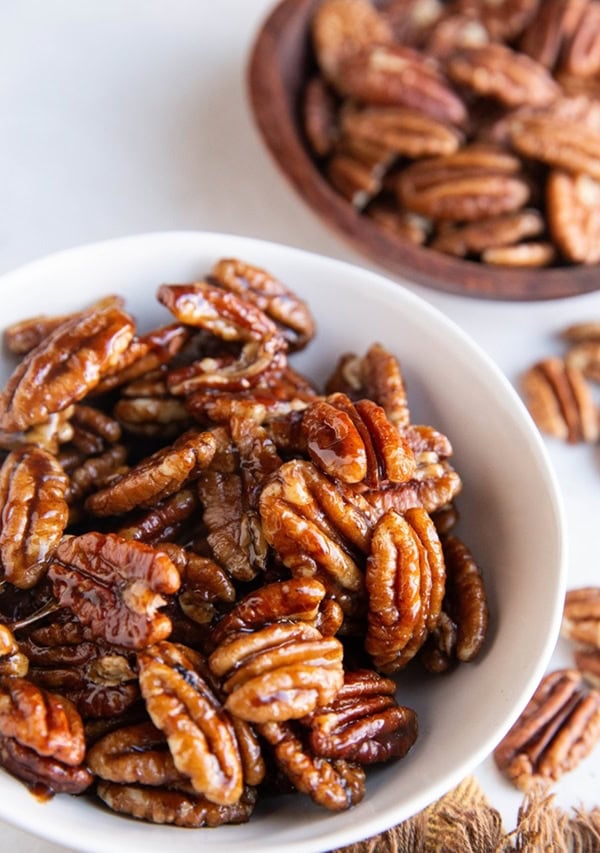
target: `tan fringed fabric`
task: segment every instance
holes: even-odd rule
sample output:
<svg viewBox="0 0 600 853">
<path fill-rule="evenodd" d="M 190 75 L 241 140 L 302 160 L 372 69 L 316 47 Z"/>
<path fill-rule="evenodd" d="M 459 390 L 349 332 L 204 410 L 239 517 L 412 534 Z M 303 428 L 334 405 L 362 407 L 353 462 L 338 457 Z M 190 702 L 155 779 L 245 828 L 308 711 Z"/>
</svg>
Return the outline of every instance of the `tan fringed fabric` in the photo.
<svg viewBox="0 0 600 853">
<path fill-rule="evenodd" d="M 600 853 L 600 807 L 594 807 L 590 812 L 575 808 L 572 815 L 554 805 L 554 797 L 546 786 L 536 787 L 525 796 L 518 814 L 516 827 L 508 833 L 503 827 L 500 814 L 489 802 L 477 781 L 469 776 L 457 787 L 414 817 L 383 833 L 366 840 L 331 852 L 340 853 Z"/>
</svg>

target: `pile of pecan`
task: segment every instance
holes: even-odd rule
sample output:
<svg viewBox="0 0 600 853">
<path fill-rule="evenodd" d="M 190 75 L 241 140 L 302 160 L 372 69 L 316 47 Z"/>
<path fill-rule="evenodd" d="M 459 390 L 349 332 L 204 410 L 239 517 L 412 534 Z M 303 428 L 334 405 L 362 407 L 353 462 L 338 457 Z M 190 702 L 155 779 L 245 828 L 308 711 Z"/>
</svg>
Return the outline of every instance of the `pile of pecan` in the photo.
<svg viewBox="0 0 600 853">
<path fill-rule="evenodd" d="M 0 765 L 39 793 L 90 791 L 115 811 L 150 821 L 196 827 L 248 821 L 259 795 L 299 791 L 331 811 L 350 808 L 365 796 L 365 766 L 403 757 L 418 737 L 415 711 L 396 700 L 397 682 L 389 677 L 412 663 L 430 673 L 446 672 L 477 657 L 484 643 L 489 615 L 482 575 L 471 553 L 454 531 L 461 479 L 451 464 L 451 442 L 432 426 L 412 424 L 402 372 L 396 358 L 376 343 L 363 355 L 343 354 L 322 391 L 292 368 L 289 357 L 313 338 L 314 322 L 307 305 L 271 274 L 241 261 L 224 259 L 201 282 L 160 285 L 157 298 L 170 316 L 167 324 L 143 334 L 115 295 L 68 316 L 29 318 L 6 329 L 5 344 L 18 362 L 0 397 L 0 569 Z"/>
<path fill-rule="evenodd" d="M 508 267 L 539 267 L 600 262 L 600 4 L 595 0 L 445 0 L 322 0 L 311 18 L 311 39 L 317 71 L 308 79 L 303 93 L 302 124 L 308 147 L 326 178 L 351 204 L 395 236 L 455 256 Z"/>
<path fill-rule="evenodd" d="M 550 672 L 545 676 L 519 719 L 495 750 L 494 755 L 497 766 L 518 788 L 527 791 L 535 784 L 551 785 L 564 774 L 574 769 L 592 750 L 600 739 L 600 646 L 600 587 L 583 587 L 569 590 L 566 595 L 561 633 L 574 644 L 574 667 Z"/>
</svg>

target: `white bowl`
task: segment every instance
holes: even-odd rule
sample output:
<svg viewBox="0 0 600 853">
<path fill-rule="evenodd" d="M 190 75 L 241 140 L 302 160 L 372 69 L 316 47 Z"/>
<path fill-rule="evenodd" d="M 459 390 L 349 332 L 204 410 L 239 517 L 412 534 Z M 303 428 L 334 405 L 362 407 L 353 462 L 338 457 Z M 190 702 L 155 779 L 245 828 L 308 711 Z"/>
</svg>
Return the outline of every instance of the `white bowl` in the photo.
<svg viewBox="0 0 600 853">
<path fill-rule="evenodd" d="M 72 848 L 97 853 L 142 849 L 147 853 L 190 851 L 198 846 L 209 853 L 243 848 L 246 853 L 284 850 L 288 853 L 324 851 L 368 837 L 406 819 L 449 790 L 486 758 L 520 713 L 547 667 L 558 634 L 565 583 L 563 522 L 557 488 L 541 441 L 515 391 L 487 356 L 452 322 L 406 289 L 370 271 L 279 245 L 226 235 L 186 232 L 141 235 L 62 252 L 26 266 L 0 279 L 4 325 L 33 314 L 73 311 L 108 293 L 123 293 L 143 329 L 165 320 L 166 312 L 154 299 L 159 283 L 191 281 L 207 273 L 217 258 L 234 256 L 266 268 L 307 299 L 319 323 L 316 339 L 292 363 L 316 380 L 325 378 L 342 352 L 363 352 L 376 340 L 398 355 L 406 376 L 413 421 L 435 425 L 449 436 L 455 449 L 454 463 L 465 484 L 457 503 L 461 512 L 460 533 L 483 569 L 491 604 L 491 630 L 482 658 L 447 675 L 414 680 L 398 694 L 400 701 L 418 710 L 420 732 L 417 742 L 405 760 L 369 771 L 365 801 L 347 813 L 333 814 L 312 805 L 305 796 L 287 796 L 262 806 L 247 825 L 195 830 L 149 825 L 111 813 L 87 798 L 62 795 L 41 804 L 18 782 L 0 770 L 0 817 L 29 831 Z M 4 360 L 2 382 L 11 369 Z"/>
</svg>

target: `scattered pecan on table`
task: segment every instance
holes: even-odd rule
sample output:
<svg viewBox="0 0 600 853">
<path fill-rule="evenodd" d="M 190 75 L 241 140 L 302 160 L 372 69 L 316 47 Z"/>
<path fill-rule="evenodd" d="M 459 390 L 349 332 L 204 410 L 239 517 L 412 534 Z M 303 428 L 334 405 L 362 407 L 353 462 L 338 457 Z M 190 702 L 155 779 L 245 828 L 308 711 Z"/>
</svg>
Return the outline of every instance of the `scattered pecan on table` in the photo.
<svg viewBox="0 0 600 853">
<path fill-rule="evenodd" d="M 308 149 L 327 180 L 352 205 L 390 235 L 455 256 L 506 267 L 541 267 L 599 263 L 600 257 L 600 14 L 596 0 L 567 3 L 562 0 L 445 0 L 433 3 L 417 0 L 321 0 L 311 18 L 310 37 L 314 60 L 303 89 L 301 124 Z"/>
<path fill-rule="evenodd" d="M 364 354 L 342 353 L 321 389 L 294 369 L 290 357 L 309 343 L 316 328 L 308 305 L 268 272 L 238 259 L 222 259 L 202 281 L 160 286 L 157 300 L 173 316 L 151 331 L 140 331 L 117 296 L 73 314 L 24 320 L 6 330 L 6 344 L 18 362 L 0 400 L 0 765 L 39 794 L 88 792 L 114 811 L 152 822 L 196 827 L 248 821 L 259 798 L 294 790 L 335 812 L 357 805 L 365 795 L 367 765 L 401 759 L 417 741 L 418 722 L 400 672 L 410 664 L 426 678 L 473 660 L 483 649 L 488 624 L 484 577 L 467 547 L 454 535 L 461 478 L 453 466 L 451 441 L 434 426 L 412 422 L 403 373 L 396 357 L 376 342 Z M 445 91 L 434 73 L 439 98 Z"/>
</svg>

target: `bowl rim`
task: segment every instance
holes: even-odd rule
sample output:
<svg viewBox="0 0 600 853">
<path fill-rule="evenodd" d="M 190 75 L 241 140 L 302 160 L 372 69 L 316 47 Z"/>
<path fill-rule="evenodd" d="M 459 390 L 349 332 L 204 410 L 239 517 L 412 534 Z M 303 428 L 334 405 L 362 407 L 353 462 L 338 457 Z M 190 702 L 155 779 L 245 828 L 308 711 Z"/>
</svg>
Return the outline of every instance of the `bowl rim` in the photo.
<svg viewBox="0 0 600 853">
<path fill-rule="evenodd" d="M 234 244 L 239 257 L 268 250 L 302 262 L 309 266 L 315 264 L 337 274 L 349 273 L 358 274 L 374 287 L 389 293 L 390 297 L 432 319 L 482 363 L 504 390 L 520 415 L 520 425 L 537 460 L 555 520 L 558 550 L 556 562 L 558 584 L 549 621 L 550 628 L 544 643 L 543 651 L 532 665 L 527 683 L 529 694 L 533 693 L 548 664 L 558 638 L 562 615 L 562 603 L 567 579 L 566 552 L 566 526 L 561 494 L 548 452 L 519 395 L 495 362 L 460 326 L 423 298 L 381 274 L 358 265 L 276 242 L 218 232 L 173 230 L 149 232 L 81 245 L 42 256 L 0 276 L 0 287 L 24 287 L 29 277 L 63 262 L 77 264 L 97 254 L 134 250 L 140 254 L 145 243 L 150 242 L 155 246 L 162 243 L 172 251 L 180 244 L 187 246 L 198 244 L 198 249 L 209 250 L 216 256 L 225 256 L 218 244 Z M 521 701 L 503 721 L 455 771 L 446 775 L 442 781 L 429 782 L 425 800 L 423 794 L 413 796 L 404 820 L 441 796 L 457 784 L 483 761 L 516 720 L 528 700 L 524 686 Z M 68 828 L 51 821 L 43 826 L 32 826 L 30 813 L 16 813 L 7 809 L 0 797 L 0 817 L 25 831 L 68 847 L 73 844 Z M 375 835 L 389 828 L 389 809 L 375 814 L 366 808 L 361 821 L 360 839 Z M 321 853 L 323 846 L 318 837 L 300 841 L 285 841 L 290 853 Z M 86 853 L 107 853 L 115 849 L 114 843 L 97 836 L 86 840 Z M 339 846 L 359 840 L 356 829 L 337 830 L 326 839 Z M 232 847 L 215 845 L 215 852 L 232 848 L 245 841 L 241 836 Z M 133 822 L 147 831 L 152 831 L 152 825 Z M 249 851 L 259 851 L 259 847 L 247 844 Z"/>
<path fill-rule="evenodd" d="M 305 19 L 319 0 L 279 0 L 261 25 L 250 48 L 246 69 L 246 89 L 255 127 L 279 173 L 326 226 L 355 250 L 388 272 L 442 292 L 469 297 L 505 301 L 537 301 L 571 297 L 600 289 L 600 265 L 580 265 L 537 269 L 497 267 L 470 260 L 461 259 L 414 244 L 400 237 L 392 236 L 354 208 L 325 180 L 301 139 L 301 132 L 290 109 L 280 67 L 278 45 L 282 35 L 290 25 L 299 30 L 298 20 L 304 15 L 303 37 L 307 39 Z"/>
</svg>

